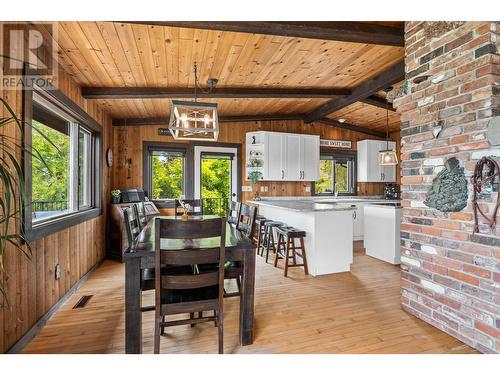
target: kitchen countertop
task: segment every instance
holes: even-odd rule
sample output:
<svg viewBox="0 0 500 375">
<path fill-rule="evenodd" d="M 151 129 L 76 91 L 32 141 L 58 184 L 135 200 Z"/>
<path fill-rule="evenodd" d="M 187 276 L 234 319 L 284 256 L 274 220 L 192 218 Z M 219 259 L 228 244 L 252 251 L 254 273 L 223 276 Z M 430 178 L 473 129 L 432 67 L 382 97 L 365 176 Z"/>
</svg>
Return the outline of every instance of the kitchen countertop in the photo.
<svg viewBox="0 0 500 375">
<path fill-rule="evenodd" d="M 335 199 L 334 197 L 328 198 L 325 197 L 321 198 L 312 197 L 314 198 L 298 199 L 265 199 L 258 201 L 250 201 L 248 202 L 257 205 L 279 208 L 300 212 L 336 211 L 349 211 L 356 210 L 355 203 L 399 203 L 399 200 L 395 200 L 376 198 L 344 197 Z M 388 206 L 393 208 L 395 206 Z"/>
<path fill-rule="evenodd" d="M 275 201 L 265 200 L 259 201 L 251 201 L 250 203 L 258 205 L 279 208 L 300 212 L 332 211 L 347 211 L 356 209 L 348 204 L 330 203 L 319 203 L 312 201 L 304 201 L 292 200 L 288 201 L 284 200 Z"/>
</svg>

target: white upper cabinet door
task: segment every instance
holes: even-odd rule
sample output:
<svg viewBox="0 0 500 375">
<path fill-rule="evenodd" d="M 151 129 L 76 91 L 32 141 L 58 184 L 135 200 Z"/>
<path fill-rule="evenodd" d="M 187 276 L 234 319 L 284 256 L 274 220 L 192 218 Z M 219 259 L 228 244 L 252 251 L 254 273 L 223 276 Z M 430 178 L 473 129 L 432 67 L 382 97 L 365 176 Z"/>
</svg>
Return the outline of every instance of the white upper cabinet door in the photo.
<svg viewBox="0 0 500 375">
<path fill-rule="evenodd" d="M 357 144 L 357 182 L 368 182 L 368 170 L 370 169 L 368 165 L 368 147 L 367 143 L 363 141 L 359 141 Z"/>
<path fill-rule="evenodd" d="M 320 136 L 301 136 L 301 144 L 300 151 L 302 163 L 302 171 L 301 180 L 310 181 L 314 181 L 318 180 L 319 176 L 320 145 Z"/>
<path fill-rule="evenodd" d="M 379 163 L 379 152 L 386 149 L 387 147 L 386 141 L 370 140 L 365 140 L 357 142 L 357 178 L 358 182 L 395 182 L 395 174 L 396 166 L 381 166 Z M 389 143 L 389 149 L 395 150 L 395 143 L 391 141 Z"/>
<path fill-rule="evenodd" d="M 369 168 L 367 173 L 369 181 L 378 182 L 383 182 L 381 167 L 379 163 L 379 151 L 384 147 L 380 141 L 368 141 L 368 168 Z"/>
<path fill-rule="evenodd" d="M 286 140 L 286 159 L 286 165 L 284 166 L 285 174 L 285 179 L 291 181 L 296 181 L 301 180 L 303 175 L 303 171 L 302 166 L 303 164 L 300 151 L 301 147 L 302 140 L 303 136 L 296 134 L 287 134 L 283 135 Z"/>
<path fill-rule="evenodd" d="M 280 133 L 267 132 L 265 136 L 266 140 L 264 170 L 265 170 L 264 179 L 274 181 L 285 179 L 285 151 L 286 147 L 285 146 L 286 138 Z"/>
</svg>

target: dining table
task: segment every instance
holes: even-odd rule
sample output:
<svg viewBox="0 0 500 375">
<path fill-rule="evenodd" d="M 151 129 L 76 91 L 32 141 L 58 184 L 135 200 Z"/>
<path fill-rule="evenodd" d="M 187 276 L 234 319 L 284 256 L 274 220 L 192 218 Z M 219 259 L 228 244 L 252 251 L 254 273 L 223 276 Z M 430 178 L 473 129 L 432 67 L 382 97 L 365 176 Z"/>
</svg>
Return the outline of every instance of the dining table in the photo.
<svg viewBox="0 0 500 375">
<path fill-rule="evenodd" d="M 125 353 L 130 354 L 142 354 L 142 317 L 141 302 L 142 298 L 141 283 L 142 270 L 155 268 L 155 223 L 158 218 L 170 220 L 182 220 L 181 216 L 154 216 L 143 228 L 137 238 L 135 244 L 124 253 L 125 269 Z M 242 262 L 242 275 L 239 316 L 239 339 L 240 345 L 251 345 L 253 340 L 255 270 L 255 246 L 252 241 L 233 226 L 227 223 L 225 249 L 225 261 Z M 213 239 L 202 239 L 193 240 L 173 239 L 161 239 L 160 245 L 163 250 L 180 250 L 191 247 L 196 248 L 204 248 L 204 241 L 213 245 Z M 219 217 L 214 215 L 201 215 L 197 216 L 190 216 L 188 220 L 204 220 Z"/>
</svg>

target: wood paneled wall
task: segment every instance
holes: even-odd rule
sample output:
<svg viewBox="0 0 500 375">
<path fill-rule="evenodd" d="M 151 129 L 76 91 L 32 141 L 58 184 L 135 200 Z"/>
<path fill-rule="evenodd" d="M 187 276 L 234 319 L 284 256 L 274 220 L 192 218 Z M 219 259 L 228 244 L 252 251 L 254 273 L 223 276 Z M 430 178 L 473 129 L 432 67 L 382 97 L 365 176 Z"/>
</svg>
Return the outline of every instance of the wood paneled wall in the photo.
<svg viewBox="0 0 500 375">
<path fill-rule="evenodd" d="M 112 188 L 117 189 L 143 187 L 142 163 L 142 145 L 144 141 L 175 142 L 171 136 L 158 136 L 158 128 L 166 126 L 145 125 L 147 126 L 125 126 L 113 127 L 113 147 L 115 158 L 112 176 Z M 351 140 L 355 150 L 357 141 L 365 139 L 379 139 L 375 137 L 318 123 L 306 124 L 298 120 L 289 120 L 285 121 L 264 121 L 229 123 L 222 123 L 219 138 L 219 142 L 242 144 L 243 166 L 245 165 L 245 136 L 247 132 L 261 130 L 319 135 L 325 139 L 336 139 Z M 268 192 L 259 194 L 265 196 L 307 196 L 306 187 L 310 186 L 310 182 L 259 182 L 257 186 L 268 186 Z M 383 194 L 384 183 L 358 183 L 358 195 L 376 195 Z M 132 159 L 129 178 L 125 163 L 128 158 Z M 244 200 L 252 198 L 253 193 L 244 192 L 242 196 Z M 393 138 L 399 143 L 399 134 L 394 134 Z M 250 185 L 248 181 L 244 181 L 244 172 L 242 185 Z"/>
<path fill-rule="evenodd" d="M 8 292 L 10 308 L 0 308 L 0 353 L 6 352 L 83 276 L 105 256 L 105 232 L 111 170 L 103 162 L 103 215 L 91 220 L 45 237 L 32 243 L 32 259 L 28 259 L 13 248 L 8 248 L 4 258 L 4 271 L 0 273 Z M 111 142 L 111 118 L 93 102 L 84 100 L 80 94 L 80 89 L 66 73 L 60 70 L 58 81 L 59 90 L 80 106 L 103 126 L 103 152 L 109 147 Z M 2 91 L 0 86 L 0 96 L 6 99 L 16 112 L 21 116 L 22 106 L 22 93 L 18 91 Z M 5 134 L 20 138 L 14 126 L 0 130 Z M 55 280 L 55 265 L 60 263 L 62 274 L 59 280 Z M 3 302 L 0 295 L 0 303 Z"/>
</svg>

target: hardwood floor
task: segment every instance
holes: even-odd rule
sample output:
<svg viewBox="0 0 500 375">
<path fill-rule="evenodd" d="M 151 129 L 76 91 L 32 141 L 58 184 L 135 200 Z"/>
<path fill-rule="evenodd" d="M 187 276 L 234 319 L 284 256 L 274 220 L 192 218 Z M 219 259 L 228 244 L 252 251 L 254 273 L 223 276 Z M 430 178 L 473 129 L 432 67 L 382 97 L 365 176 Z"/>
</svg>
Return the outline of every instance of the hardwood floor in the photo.
<svg viewBox="0 0 500 375">
<path fill-rule="evenodd" d="M 253 345 L 242 347 L 238 346 L 238 298 L 226 299 L 224 305 L 224 353 L 476 353 L 476 351 L 443 332 L 401 310 L 400 305 L 399 268 L 364 255 L 361 244 L 357 242 L 352 272 L 318 277 L 305 277 L 301 268 L 290 269 L 288 278 L 283 278 L 283 268 L 277 269 L 257 255 L 257 267 L 255 309 L 255 339 Z M 107 260 L 87 282 L 61 309 L 25 349 L 23 353 L 124 353 L 124 265 Z M 212 323 L 202 323 L 193 328 L 186 326 L 168 328 L 161 340 L 161 353 L 217 353 L 217 330 Z M 143 314 L 143 353 L 152 353 L 154 311 Z M 94 295 L 85 308 L 71 309 L 83 295 Z M 144 303 L 151 303 L 154 295 L 150 293 L 144 299 Z"/>
</svg>

